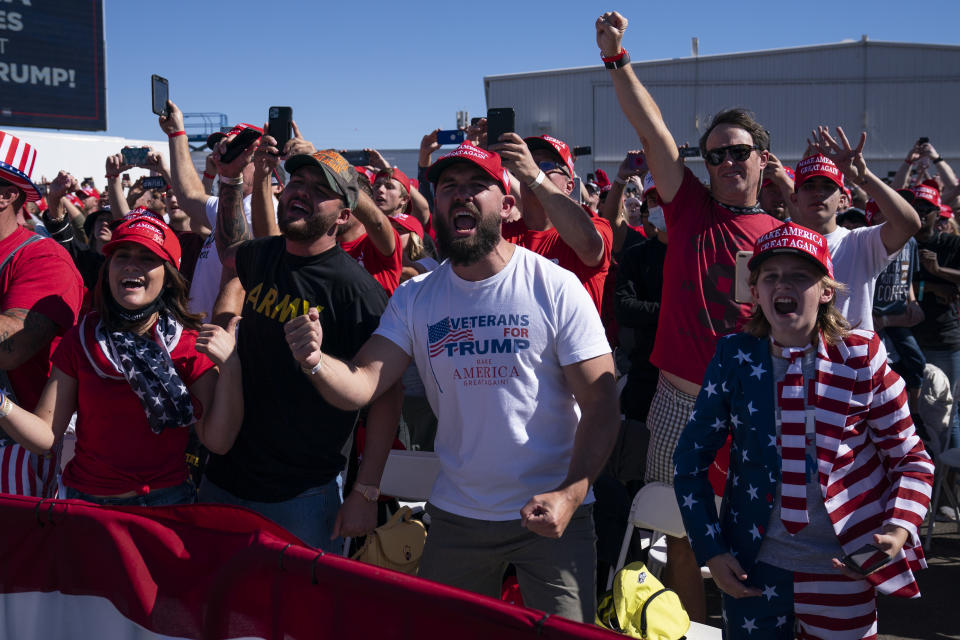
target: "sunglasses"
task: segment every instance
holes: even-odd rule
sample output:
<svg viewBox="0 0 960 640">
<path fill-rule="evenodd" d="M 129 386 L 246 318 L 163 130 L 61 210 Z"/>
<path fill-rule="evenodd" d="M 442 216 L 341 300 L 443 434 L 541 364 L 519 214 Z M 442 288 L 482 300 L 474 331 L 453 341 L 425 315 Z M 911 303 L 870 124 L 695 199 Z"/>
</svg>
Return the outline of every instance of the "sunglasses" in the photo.
<svg viewBox="0 0 960 640">
<path fill-rule="evenodd" d="M 746 160 L 757 147 L 744 144 L 740 145 L 732 145 L 708 150 L 704 156 L 706 162 L 712 166 L 719 166 L 724 161 L 728 154 L 733 162 L 741 162 Z"/>
<path fill-rule="evenodd" d="M 565 164 L 552 161 L 540 161 L 537 166 L 545 173 L 549 173 L 552 171 L 560 171 L 567 175 L 568 175 L 568 170 Z"/>
</svg>

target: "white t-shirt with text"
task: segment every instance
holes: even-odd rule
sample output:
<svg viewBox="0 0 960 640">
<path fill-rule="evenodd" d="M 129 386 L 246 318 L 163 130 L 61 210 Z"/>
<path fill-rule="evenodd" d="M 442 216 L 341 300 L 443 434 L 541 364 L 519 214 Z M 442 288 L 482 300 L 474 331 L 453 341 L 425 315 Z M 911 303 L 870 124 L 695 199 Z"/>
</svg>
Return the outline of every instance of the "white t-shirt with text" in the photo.
<svg viewBox="0 0 960 640">
<path fill-rule="evenodd" d="M 847 291 L 837 296 L 835 305 L 853 328 L 873 330 L 872 312 L 876 279 L 879 274 L 898 253 L 888 254 L 881 237 L 882 225 L 851 230 L 838 226 L 836 230 L 825 235 L 832 258 L 835 279 L 846 285 Z"/>
<path fill-rule="evenodd" d="M 519 511 L 533 496 L 556 488 L 568 472 L 580 412 L 560 368 L 611 352 L 595 304 L 574 274 L 519 246 L 507 265 L 495 275 L 479 282 L 464 281 L 453 272 L 450 261 L 401 285 L 391 299 L 376 333 L 390 340 L 414 358 L 425 387 L 428 400 L 439 420 L 434 448 L 442 466 L 429 501 L 441 509 L 469 518 L 497 521 L 520 519 Z M 584 502 L 592 502 L 592 492 Z"/>
</svg>

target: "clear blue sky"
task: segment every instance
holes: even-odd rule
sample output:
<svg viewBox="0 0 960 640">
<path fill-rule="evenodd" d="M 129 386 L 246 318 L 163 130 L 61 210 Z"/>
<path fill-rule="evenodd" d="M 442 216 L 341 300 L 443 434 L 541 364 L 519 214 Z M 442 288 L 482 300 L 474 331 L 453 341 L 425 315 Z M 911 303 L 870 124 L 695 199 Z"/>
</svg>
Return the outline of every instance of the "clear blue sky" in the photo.
<svg viewBox="0 0 960 640">
<path fill-rule="evenodd" d="M 922 3 L 882 0 L 743 1 L 730 3 L 683 1 L 601 3 L 589 0 L 543 2 L 492 0 L 486 2 L 398 1 L 333 1 L 171 0 L 161 4 L 105 0 L 109 134 L 139 138 L 160 136 L 150 107 L 149 78 L 153 72 L 169 78 L 171 98 L 186 112 L 225 112 L 231 122 L 263 123 L 269 105 L 290 105 L 304 135 L 322 147 L 416 148 L 422 134 L 436 127 L 454 128 L 456 110 L 467 110 L 473 116 L 486 114 L 483 76 L 600 64 L 592 24 L 604 9 L 617 9 L 631 20 L 624 43 L 635 61 L 690 56 L 691 36 L 699 37 L 701 55 L 857 40 L 865 33 L 873 40 L 960 45 L 960 0 L 930 0 Z"/>
</svg>

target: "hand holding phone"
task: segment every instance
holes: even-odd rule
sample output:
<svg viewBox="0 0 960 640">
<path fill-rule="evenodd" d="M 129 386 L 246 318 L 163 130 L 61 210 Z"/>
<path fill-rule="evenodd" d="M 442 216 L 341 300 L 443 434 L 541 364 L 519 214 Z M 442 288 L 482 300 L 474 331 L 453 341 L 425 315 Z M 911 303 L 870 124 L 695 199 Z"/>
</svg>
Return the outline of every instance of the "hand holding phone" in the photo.
<svg viewBox="0 0 960 640">
<path fill-rule="evenodd" d="M 150 151 L 150 147 L 124 147 L 121 151 L 122 158 L 124 163 L 131 166 L 140 166 L 144 164 Z"/>
<path fill-rule="evenodd" d="M 292 108 L 288 106 L 273 106 L 269 108 L 268 116 L 268 125 L 267 134 L 276 140 L 276 146 L 282 154 L 286 144 L 292 136 Z"/>
<path fill-rule="evenodd" d="M 869 574 L 890 562 L 892 558 L 886 552 L 874 545 L 870 544 L 866 544 L 855 551 L 842 557 L 841 561 L 846 568 L 861 576 L 865 576 Z"/>
<path fill-rule="evenodd" d="M 238 157 L 258 139 L 261 137 L 262 133 L 258 128 L 247 125 L 228 143 L 226 148 L 222 154 L 219 161 L 221 165 L 230 163 Z"/>
<path fill-rule="evenodd" d="M 505 108 L 493 108 L 488 110 L 486 123 L 487 127 L 487 147 L 498 143 L 501 135 L 507 133 L 515 131 L 515 110 L 511 107 Z"/>
<path fill-rule="evenodd" d="M 370 155 L 368 151 L 364 150 L 348 150 L 341 153 L 341 156 L 352 165 L 357 166 L 366 166 L 370 165 Z"/>
<path fill-rule="evenodd" d="M 437 143 L 442 146 L 445 145 L 459 144 L 463 142 L 465 138 L 465 131 L 461 130 L 442 130 L 437 132 Z"/>
</svg>

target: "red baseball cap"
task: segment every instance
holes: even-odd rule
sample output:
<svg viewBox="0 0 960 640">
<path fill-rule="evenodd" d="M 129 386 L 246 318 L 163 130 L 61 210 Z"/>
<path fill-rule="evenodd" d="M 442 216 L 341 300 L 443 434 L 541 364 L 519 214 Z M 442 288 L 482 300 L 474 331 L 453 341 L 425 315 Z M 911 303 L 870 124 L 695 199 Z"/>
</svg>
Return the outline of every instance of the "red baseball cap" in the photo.
<svg viewBox="0 0 960 640">
<path fill-rule="evenodd" d="M 872 224 L 874 215 L 879 212 L 879 206 L 874 199 L 869 199 L 866 204 L 864 211 L 868 226 Z"/>
<path fill-rule="evenodd" d="M 916 199 L 925 201 L 937 208 L 940 208 L 941 204 L 941 199 L 940 192 L 936 187 L 932 186 L 926 182 L 924 182 L 915 186 L 912 190 Z"/>
<path fill-rule="evenodd" d="M 575 176 L 574 161 L 571 151 L 568 145 L 564 142 L 551 136 L 545 135 L 524 138 L 524 141 L 530 150 L 545 149 L 558 155 L 566 166 L 571 179 Z"/>
<path fill-rule="evenodd" d="M 795 171 L 795 191 L 799 189 L 801 185 L 809 179 L 816 176 L 823 176 L 828 178 L 836 184 L 840 189 L 844 189 L 843 178 L 840 171 L 831 159 L 821 154 L 818 154 L 802 160 L 798 164 Z"/>
<path fill-rule="evenodd" d="M 821 234 L 791 222 L 788 222 L 760 236 L 756 241 L 754 247 L 754 253 L 747 265 L 752 272 L 766 259 L 774 255 L 787 254 L 794 254 L 811 260 L 831 278 L 833 278 L 832 260 L 826 240 Z"/>
<path fill-rule="evenodd" d="M 394 226 L 397 227 L 399 232 L 411 232 L 415 233 L 422 238 L 424 235 L 423 226 L 417 218 L 408 214 L 401 213 L 389 217 Z"/>
<path fill-rule="evenodd" d="M 386 177 L 398 180 L 409 195 L 411 188 L 411 179 L 399 169 L 395 167 L 387 169 L 382 169 L 376 173 L 372 182 L 374 182 L 381 177 Z"/>
<path fill-rule="evenodd" d="M 452 152 L 440 158 L 429 167 L 428 178 L 435 186 L 441 174 L 449 165 L 459 162 L 469 162 L 481 168 L 493 178 L 506 194 L 510 194 L 510 179 L 507 170 L 502 167 L 500 156 L 496 153 L 490 152 L 465 142 Z"/>
<path fill-rule="evenodd" d="M 103 246 L 103 254 L 110 256 L 120 243 L 132 242 L 143 246 L 162 259 L 172 263 L 179 271 L 181 260 L 181 245 L 175 233 L 162 219 L 145 209 L 137 208 L 125 217 L 117 227 L 113 230 L 111 240 Z"/>
<path fill-rule="evenodd" d="M 947 205 L 940 205 L 940 211 L 939 216 L 942 218 L 950 218 L 954 217 L 953 209 Z"/>
</svg>

